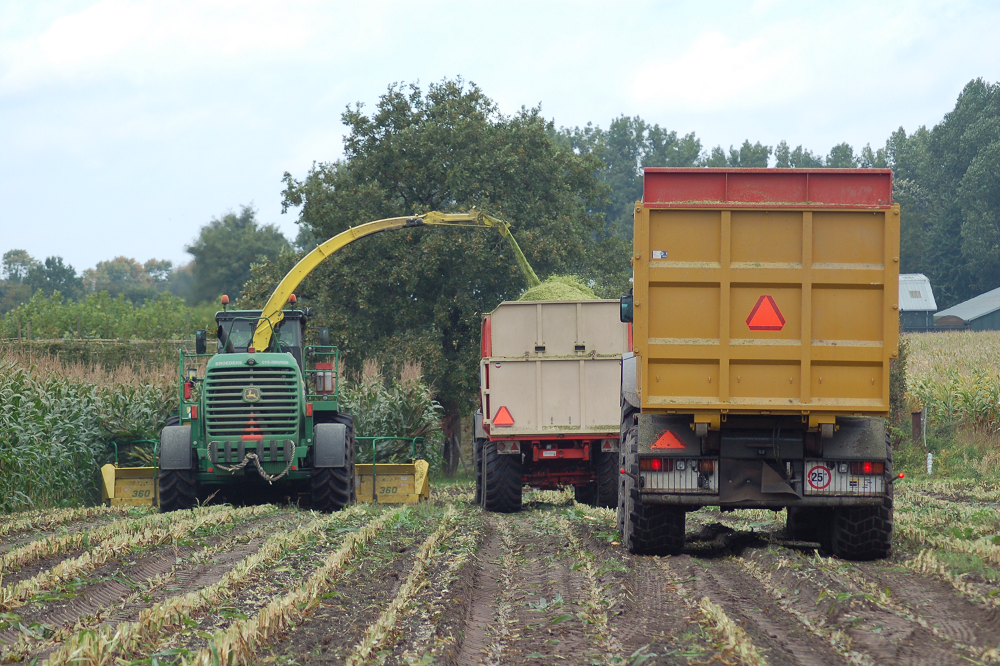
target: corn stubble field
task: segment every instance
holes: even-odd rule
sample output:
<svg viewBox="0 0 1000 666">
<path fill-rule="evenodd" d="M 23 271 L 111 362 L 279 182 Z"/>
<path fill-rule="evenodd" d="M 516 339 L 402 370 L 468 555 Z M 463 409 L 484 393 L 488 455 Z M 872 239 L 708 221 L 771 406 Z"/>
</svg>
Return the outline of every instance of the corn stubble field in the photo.
<svg viewBox="0 0 1000 666">
<path fill-rule="evenodd" d="M 412 507 L 358 505 L 331 516 L 278 506 L 212 506 L 168 514 L 100 507 L 13 514 L 0 519 L 0 662 L 51 664 L 710 664 L 939 664 L 1000 662 L 1000 520 L 996 487 L 942 481 L 899 484 L 896 497 L 896 544 L 890 561 L 854 564 L 824 557 L 806 545 L 784 541 L 782 512 L 704 510 L 689 514 L 687 553 L 667 558 L 630 556 L 616 541 L 614 512 L 574 504 L 571 493 L 535 492 L 526 496 L 525 511 L 515 515 L 486 514 L 473 504 L 469 486 L 435 487 L 433 501 Z"/>
</svg>

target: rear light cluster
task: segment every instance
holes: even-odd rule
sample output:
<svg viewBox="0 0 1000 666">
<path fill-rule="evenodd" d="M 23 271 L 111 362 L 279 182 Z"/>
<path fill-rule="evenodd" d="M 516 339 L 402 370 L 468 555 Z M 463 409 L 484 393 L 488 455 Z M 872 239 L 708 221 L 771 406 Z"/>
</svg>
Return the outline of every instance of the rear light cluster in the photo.
<svg viewBox="0 0 1000 666">
<path fill-rule="evenodd" d="M 704 473 L 710 473 L 714 472 L 714 460 L 691 460 L 667 458 L 641 458 L 639 462 L 640 471 L 665 472 L 692 470 L 697 470 Z"/>
<path fill-rule="evenodd" d="M 850 473 L 858 475 L 882 475 L 884 472 L 884 462 L 859 461 L 850 463 Z"/>
</svg>

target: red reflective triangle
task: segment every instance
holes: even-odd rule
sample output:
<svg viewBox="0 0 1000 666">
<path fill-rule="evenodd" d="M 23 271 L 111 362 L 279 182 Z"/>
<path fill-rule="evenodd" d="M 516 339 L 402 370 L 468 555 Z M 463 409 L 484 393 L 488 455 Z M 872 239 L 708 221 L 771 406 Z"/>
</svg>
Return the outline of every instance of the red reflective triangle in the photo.
<svg viewBox="0 0 1000 666">
<path fill-rule="evenodd" d="M 770 295 L 761 295 L 746 320 L 746 324 L 750 330 L 781 331 L 786 322 L 774 300 Z"/>
<path fill-rule="evenodd" d="M 680 441 L 672 431 L 668 430 L 661 434 L 661 435 L 651 447 L 653 449 L 682 449 L 686 448 L 683 442 Z"/>
<path fill-rule="evenodd" d="M 494 415 L 492 420 L 492 424 L 498 426 L 514 426 L 514 420 L 510 412 L 505 406 L 501 406 Z"/>
</svg>

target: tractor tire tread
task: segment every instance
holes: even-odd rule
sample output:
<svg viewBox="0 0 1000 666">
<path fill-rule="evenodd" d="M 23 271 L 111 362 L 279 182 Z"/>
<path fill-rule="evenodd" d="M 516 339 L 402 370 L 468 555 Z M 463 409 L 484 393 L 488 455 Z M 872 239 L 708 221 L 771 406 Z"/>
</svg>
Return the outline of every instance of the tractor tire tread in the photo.
<svg viewBox="0 0 1000 666">
<path fill-rule="evenodd" d="M 497 452 L 496 443 L 487 441 L 483 448 L 483 489 L 484 493 L 483 506 L 487 511 L 502 513 L 515 513 L 520 511 L 522 506 L 522 466 L 520 456 L 516 455 L 501 455 Z"/>
</svg>

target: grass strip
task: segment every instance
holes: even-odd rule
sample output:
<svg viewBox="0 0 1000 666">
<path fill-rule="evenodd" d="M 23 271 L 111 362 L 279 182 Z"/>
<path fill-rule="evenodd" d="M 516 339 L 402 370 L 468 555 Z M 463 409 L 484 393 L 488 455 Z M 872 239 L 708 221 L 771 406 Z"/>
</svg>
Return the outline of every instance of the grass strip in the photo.
<svg viewBox="0 0 1000 666">
<path fill-rule="evenodd" d="M 237 563 L 219 581 L 202 589 L 169 598 L 158 604 L 141 611 L 135 622 L 125 622 L 113 627 L 105 626 L 96 630 L 82 629 L 72 636 L 49 657 L 48 665 L 74 664 L 100 665 L 113 663 L 120 658 L 139 657 L 154 652 L 175 626 L 181 626 L 190 615 L 217 605 L 243 586 L 244 581 L 252 571 L 275 562 L 283 556 L 284 552 L 302 543 L 311 536 L 337 523 L 364 512 L 364 507 L 357 505 L 341 512 L 322 516 L 291 532 L 279 532 L 270 537 L 256 552 Z"/>
<path fill-rule="evenodd" d="M 353 555 L 358 546 L 369 542 L 387 525 L 397 522 L 409 508 L 402 507 L 393 511 L 386 511 L 357 531 L 346 534 L 343 544 L 326 559 L 301 586 L 268 603 L 256 616 L 235 622 L 226 629 L 216 631 L 208 645 L 189 658 L 185 657 L 182 663 L 186 665 L 201 666 L 251 664 L 257 647 L 267 643 L 269 639 L 301 621 L 305 612 L 316 605 L 321 594 L 328 589 L 333 578 Z"/>
<path fill-rule="evenodd" d="M 218 525 L 265 515 L 276 510 L 271 506 L 254 506 L 213 512 L 185 517 L 170 523 L 142 524 L 138 521 L 127 521 L 122 530 L 104 540 L 96 547 L 75 558 L 62 561 L 53 568 L 43 571 L 31 578 L 0 588 L 0 607 L 8 611 L 22 605 L 37 593 L 53 588 L 63 581 L 70 580 L 84 572 L 101 566 L 113 557 L 147 547 L 156 546 L 172 539 L 181 538 L 206 525 Z"/>
<path fill-rule="evenodd" d="M 166 524 L 194 515 L 195 516 L 230 510 L 223 506 L 211 506 L 163 514 L 155 513 L 135 519 L 120 520 L 88 530 L 81 530 L 73 533 L 57 534 L 32 542 L 3 554 L 0 558 L 0 571 L 18 568 L 42 559 L 84 547 L 91 547 L 126 530 L 136 531 L 149 525 Z"/>
<path fill-rule="evenodd" d="M 10 520 L 0 524 L 0 537 L 13 533 L 34 529 L 43 529 L 70 522 L 111 515 L 129 516 L 130 509 L 137 507 L 100 505 L 91 507 L 79 507 L 51 510 L 39 510 L 13 515 Z"/>
</svg>

